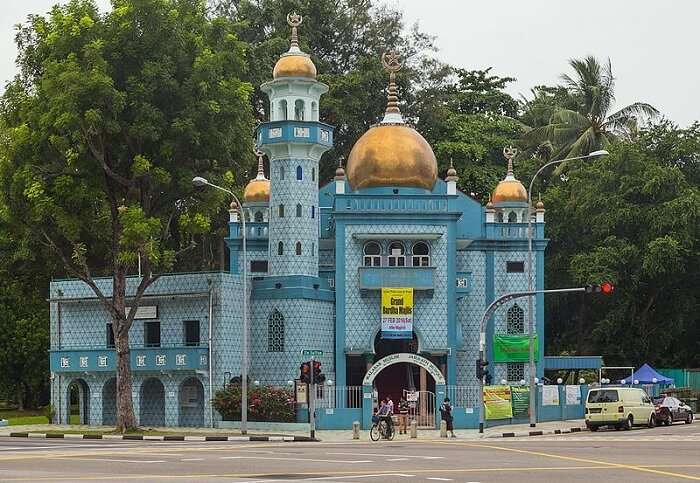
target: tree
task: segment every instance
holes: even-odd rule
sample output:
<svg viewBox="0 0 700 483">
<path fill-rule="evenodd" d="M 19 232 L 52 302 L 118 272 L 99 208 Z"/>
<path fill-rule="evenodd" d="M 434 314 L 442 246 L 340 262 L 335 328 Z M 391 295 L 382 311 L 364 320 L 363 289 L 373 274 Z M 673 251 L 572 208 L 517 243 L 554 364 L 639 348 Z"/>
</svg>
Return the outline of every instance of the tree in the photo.
<svg viewBox="0 0 700 483">
<path fill-rule="evenodd" d="M 615 102 L 615 83 L 610 60 L 602 66 L 594 57 L 590 56 L 583 59 L 572 59 L 569 63 L 574 71 L 574 76 L 562 75 L 563 85 L 570 95 L 571 99 L 563 98 L 568 105 L 558 105 L 553 111 L 547 125 L 533 128 L 524 136 L 531 148 L 540 146 L 549 141 L 556 157 L 579 156 L 607 147 L 616 139 L 630 140 L 634 137 L 640 123 L 646 119 L 653 119 L 660 113 L 648 103 L 635 102 L 613 113 L 609 113 Z M 542 107 L 541 99 L 537 98 L 537 92 L 532 106 Z M 542 92 L 546 95 L 553 94 L 561 99 L 561 92 Z M 536 118 L 539 114 L 532 110 L 531 117 Z M 570 105 L 572 98 L 576 107 Z"/>
<path fill-rule="evenodd" d="M 129 359 L 129 331 L 142 296 L 162 272 L 172 267 L 178 255 L 192 246 L 189 236 L 209 230 L 211 217 L 223 203 L 215 192 L 196 194 L 190 184 L 193 176 L 201 174 L 230 186 L 235 179 L 229 170 L 237 160 L 249 158 L 252 123 L 249 100 L 252 87 L 239 79 L 245 73 L 244 46 L 237 38 L 230 21 L 220 18 L 207 19 L 205 2 L 196 0 L 114 0 L 112 12 L 101 14 L 91 0 L 73 0 L 64 6 L 54 6 L 47 17 L 31 16 L 17 34 L 20 72 L 2 97 L 1 116 L 5 128 L 0 155 L 1 200 L 11 221 L 22 226 L 28 236 L 48 246 L 59 258 L 66 272 L 88 284 L 112 318 L 117 358 L 117 428 L 123 432 L 135 426 Z M 140 258 L 144 275 L 127 288 L 127 275 Z M 113 279 L 111 293 L 103 292 L 93 277 L 105 273 Z"/>
<path fill-rule="evenodd" d="M 548 341 L 555 350 L 571 350 L 577 353 L 604 353 L 608 364 L 639 364 L 646 362 L 668 366 L 692 367 L 700 362 L 697 357 L 700 350 L 698 279 L 695 267 L 700 266 L 700 187 L 683 170 L 679 163 L 689 166 L 700 151 L 696 126 L 684 131 L 669 123 L 662 123 L 640 131 L 638 139 L 632 142 L 615 141 L 610 147 L 611 156 L 580 164 L 569 172 L 569 182 L 550 186 L 545 195 L 545 205 L 553 207 L 548 218 L 548 235 L 551 239 L 546 273 L 548 286 L 580 285 L 610 280 L 617 286 L 613 297 L 593 297 L 572 296 L 547 299 Z M 687 140 L 682 148 L 675 142 L 676 149 L 660 151 L 663 140 Z"/>
</svg>

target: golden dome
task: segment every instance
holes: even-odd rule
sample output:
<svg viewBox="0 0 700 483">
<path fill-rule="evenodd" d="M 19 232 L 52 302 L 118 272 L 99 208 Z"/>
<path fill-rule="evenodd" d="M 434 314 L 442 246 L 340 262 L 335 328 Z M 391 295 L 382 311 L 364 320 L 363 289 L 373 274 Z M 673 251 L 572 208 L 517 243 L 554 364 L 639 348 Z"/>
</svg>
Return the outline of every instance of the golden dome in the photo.
<svg viewBox="0 0 700 483">
<path fill-rule="evenodd" d="M 536 204 L 536 209 L 539 210 L 543 210 L 544 208 L 544 204 L 540 199 Z"/>
<path fill-rule="evenodd" d="M 273 78 L 276 79 L 282 77 L 301 77 L 303 78 L 316 79 L 317 71 L 315 66 L 308 55 L 302 54 L 294 54 L 292 55 L 284 55 L 279 59 L 274 67 L 273 74 Z"/>
<path fill-rule="evenodd" d="M 244 202 L 269 202 L 270 196 L 270 181 L 265 177 L 263 163 L 263 153 L 255 148 L 254 152 L 258 157 L 258 169 L 256 178 L 250 181 L 245 188 L 244 193 Z"/>
<path fill-rule="evenodd" d="M 347 164 L 347 175 L 349 183 L 353 190 L 381 186 L 391 186 L 414 187 L 432 190 L 437 178 L 437 162 L 432 149 L 425 139 L 415 130 L 405 125 L 397 124 L 381 124 L 371 128 L 354 145 L 350 153 Z"/>
<path fill-rule="evenodd" d="M 500 182 L 499 182 L 493 193 L 492 199 L 494 203 L 505 202 L 527 202 L 527 191 L 521 182 L 513 177 L 509 179 L 508 177 Z"/>
</svg>

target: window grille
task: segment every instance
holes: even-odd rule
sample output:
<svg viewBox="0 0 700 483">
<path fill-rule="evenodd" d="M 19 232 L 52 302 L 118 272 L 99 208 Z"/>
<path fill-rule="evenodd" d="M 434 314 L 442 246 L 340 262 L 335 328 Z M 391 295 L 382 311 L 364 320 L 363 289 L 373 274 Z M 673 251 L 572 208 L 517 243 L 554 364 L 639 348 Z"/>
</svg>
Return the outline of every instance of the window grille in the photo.
<svg viewBox="0 0 700 483">
<path fill-rule="evenodd" d="M 377 267 L 381 266 L 381 247 L 377 242 L 371 241 L 365 244 L 363 250 L 364 256 L 364 260 L 363 265 L 366 267 Z"/>
<path fill-rule="evenodd" d="M 525 379 L 525 364 L 521 362 L 519 363 L 507 363 L 506 365 L 507 381 L 512 383 L 521 381 L 521 380 Z"/>
<path fill-rule="evenodd" d="M 388 266 L 393 267 L 401 267 L 405 266 L 406 257 L 405 256 L 405 248 L 402 243 L 398 242 L 392 242 L 389 246 Z"/>
<path fill-rule="evenodd" d="M 506 316 L 507 328 L 507 334 L 520 334 L 524 333 L 524 312 L 522 308 L 521 309 L 517 303 L 508 309 Z"/>
<path fill-rule="evenodd" d="M 413 245 L 412 265 L 415 267 L 428 267 L 430 264 L 430 249 L 427 243 L 423 242 L 419 242 Z"/>
<path fill-rule="evenodd" d="M 284 352 L 284 334 L 285 330 L 284 323 L 284 316 L 275 308 L 268 318 L 268 352 Z"/>
</svg>

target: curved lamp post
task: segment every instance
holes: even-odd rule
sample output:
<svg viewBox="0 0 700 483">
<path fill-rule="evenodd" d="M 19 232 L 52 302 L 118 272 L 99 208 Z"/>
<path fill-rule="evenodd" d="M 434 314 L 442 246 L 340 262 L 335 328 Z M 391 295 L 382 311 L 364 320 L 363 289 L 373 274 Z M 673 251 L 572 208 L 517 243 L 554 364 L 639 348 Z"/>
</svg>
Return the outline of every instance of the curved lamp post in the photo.
<svg viewBox="0 0 700 483">
<path fill-rule="evenodd" d="M 532 230 L 532 189 L 536 178 L 543 170 L 553 165 L 559 164 L 564 162 L 605 156 L 609 154 L 606 150 L 599 150 L 586 155 L 551 161 L 541 166 L 532 178 L 529 185 L 528 194 L 528 212 L 527 223 L 528 245 L 528 291 L 533 291 L 532 266 L 532 241 L 533 237 Z M 536 427 L 536 404 L 535 389 L 536 381 L 535 372 L 534 349 L 533 314 L 533 303 L 532 296 L 528 296 L 528 325 L 529 347 L 529 372 L 530 411 L 530 427 Z"/>
<path fill-rule="evenodd" d="M 246 232 L 245 217 L 242 211 L 242 205 L 240 201 L 232 191 L 212 183 L 202 177 L 199 176 L 192 179 L 193 185 L 198 187 L 207 186 L 223 191 L 230 195 L 237 204 L 240 211 L 242 227 L 243 279 L 243 297 L 242 310 L 243 314 L 242 333 L 241 376 L 241 423 L 240 430 L 243 435 L 247 434 L 247 389 L 248 367 L 248 333 L 247 300 L 248 296 L 247 291 L 247 263 L 246 240 Z M 213 362 L 210 356 L 209 364 L 210 368 Z"/>
</svg>

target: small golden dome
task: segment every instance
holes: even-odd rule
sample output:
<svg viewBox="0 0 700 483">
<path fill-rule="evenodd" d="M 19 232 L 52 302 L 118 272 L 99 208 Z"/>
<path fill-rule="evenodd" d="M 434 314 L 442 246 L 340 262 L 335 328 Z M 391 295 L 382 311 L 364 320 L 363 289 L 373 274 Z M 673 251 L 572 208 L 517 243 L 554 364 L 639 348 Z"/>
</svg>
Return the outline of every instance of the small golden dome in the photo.
<svg viewBox="0 0 700 483">
<path fill-rule="evenodd" d="M 244 202 L 269 202 L 270 196 L 270 181 L 266 179 L 263 180 L 255 179 L 249 182 L 244 191 Z"/>
<path fill-rule="evenodd" d="M 335 172 L 336 178 L 345 178 L 346 172 L 345 174 L 345 170 L 342 165 L 339 165 L 336 170 Z"/>
<path fill-rule="evenodd" d="M 282 77 L 298 77 L 312 79 L 316 79 L 317 71 L 315 66 L 309 56 L 301 53 L 298 54 L 284 55 L 279 59 L 274 67 L 273 74 L 273 78 L 276 79 Z"/>
<path fill-rule="evenodd" d="M 350 153 L 347 164 L 347 175 L 349 183 L 353 190 L 382 186 L 397 186 L 423 188 L 431 191 L 437 179 L 437 162 L 432 149 L 426 140 L 415 130 L 403 124 L 381 124 L 371 128 L 356 142 Z"/>
<path fill-rule="evenodd" d="M 269 202 L 270 196 L 270 181 L 265 177 L 263 163 L 263 153 L 256 148 L 255 147 L 254 152 L 258 158 L 258 169 L 256 178 L 250 181 L 247 185 L 244 191 L 244 202 Z"/>
<path fill-rule="evenodd" d="M 493 193 L 492 199 L 495 203 L 504 202 L 527 202 L 527 191 L 520 181 L 512 177 L 509 179 L 508 177 L 500 182 L 499 182 Z"/>
<path fill-rule="evenodd" d="M 545 209 L 544 208 L 544 204 L 540 199 L 536 204 L 536 209 L 541 210 Z"/>
<path fill-rule="evenodd" d="M 457 172 L 455 168 L 454 167 L 450 167 L 447 172 L 447 177 L 455 177 L 457 176 Z"/>
</svg>

